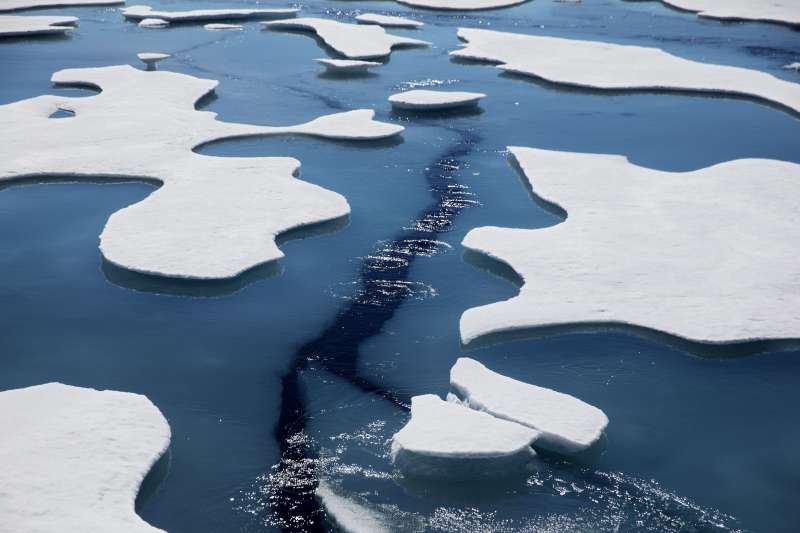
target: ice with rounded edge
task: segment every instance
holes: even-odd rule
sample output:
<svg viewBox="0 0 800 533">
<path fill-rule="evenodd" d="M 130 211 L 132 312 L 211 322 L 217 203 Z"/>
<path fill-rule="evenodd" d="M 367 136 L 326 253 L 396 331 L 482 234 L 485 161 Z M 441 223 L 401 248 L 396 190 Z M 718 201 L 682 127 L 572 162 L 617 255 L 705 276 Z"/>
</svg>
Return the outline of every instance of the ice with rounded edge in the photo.
<svg viewBox="0 0 800 533">
<path fill-rule="evenodd" d="M 800 62 L 795 62 L 783 66 L 782 68 L 789 70 L 792 70 L 800 72 Z"/>
<path fill-rule="evenodd" d="M 0 15 L 0 37 L 20 37 L 42 35 L 64 34 L 72 30 L 79 19 L 73 16 L 32 16 Z"/>
<path fill-rule="evenodd" d="M 0 427 L 4 428 L 0 441 L 0 522 L 2 531 L 49 533 L 77 532 L 86 533 L 154 533 L 162 531 L 146 523 L 135 513 L 135 500 L 145 476 L 168 448 L 171 436 L 169 425 L 160 411 L 143 395 L 70 386 L 58 383 L 47 384 L 0 392 Z"/>
<path fill-rule="evenodd" d="M 239 19 L 270 18 L 287 18 L 295 16 L 299 9 L 295 8 L 223 9 L 209 9 L 182 11 L 162 11 L 154 10 L 148 5 L 136 5 L 124 8 L 122 12 L 125 17 L 134 20 L 139 20 L 149 18 L 157 18 L 172 22 L 181 22 L 204 21 Z"/>
<path fill-rule="evenodd" d="M 800 241 L 800 165 L 777 160 L 740 159 L 689 172 L 666 172 L 640 167 L 617 155 L 570 153 L 519 147 L 509 147 L 533 193 L 550 206 L 560 206 L 568 215 L 562 223 L 543 229 L 484 227 L 471 230 L 463 240 L 464 247 L 510 266 L 524 282 L 516 298 L 466 310 L 460 321 L 462 343 L 469 344 L 482 337 L 527 331 L 531 328 L 567 325 L 619 324 L 648 328 L 697 342 L 717 343 L 800 338 L 800 300 L 789 295 L 800 295 L 800 264 L 797 260 L 797 245 Z"/>
<path fill-rule="evenodd" d="M 151 52 L 143 52 L 137 54 L 138 59 L 140 59 L 146 65 L 148 69 L 155 69 L 157 63 L 162 60 L 171 57 L 170 54 Z"/>
<path fill-rule="evenodd" d="M 383 66 L 383 64 L 379 62 L 375 62 L 358 60 L 343 60 L 324 58 L 317 58 L 315 61 L 325 66 L 328 72 L 341 73 L 365 73 L 371 68 Z"/>
<path fill-rule="evenodd" d="M 330 47 L 337 52 L 350 59 L 372 59 L 385 57 L 389 55 L 394 47 L 421 46 L 429 46 L 429 42 L 389 34 L 381 26 L 371 25 L 350 24 L 327 19 L 313 18 L 299 18 L 290 20 L 268 21 L 262 23 L 266 28 L 275 29 L 296 29 L 313 31 Z"/>
<path fill-rule="evenodd" d="M 163 19 L 155 18 L 146 18 L 141 20 L 138 24 L 139 27 L 148 28 L 164 28 L 170 25 L 169 21 Z"/>
<path fill-rule="evenodd" d="M 455 394 L 464 405 L 490 414 L 501 419 L 515 422 L 541 432 L 534 445 L 559 453 L 568 454 L 580 452 L 590 447 L 600 439 L 608 423 L 608 417 L 599 409 L 567 394 L 515 380 L 492 371 L 479 362 L 469 358 L 459 358 L 450 371 L 450 385 Z"/>
<path fill-rule="evenodd" d="M 415 7 L 437 10 L 458 11 L 491 10 L 501 8 L 510 7 L 527 2 L 529 0 L 396 0 L 398 3 Z"/>
<path fill-rule="evenodd" d="M 221 122 L 213 112 L 195 110 L 195 102 L 212 92 L 219 82 L 167 71 L 149 72 L 125 65 L 111 67 L 61 70 L 52 76 L 53 83 L 98 86 L 103 92 L 89 97 L 41 96 L 0 106 L 0 121 L 7 126 L 0 131 L 0 181 L 54 177 L 140 179 L 163 184 L 144 200 L 112 214 L 100 236 L 100 251 L 113 264 L 136 272 L 181 278 L 204 279 L 232 278 L 251 268 L 284 256 L 274 241 L 279 234 L 304 226 L 341 219 L 350 213 L 345 197 L 296 178 L 300 163 L 289 157 L 211 157 L 194 152 L 199 145 L 226 138 L 287 134 L 301 134 L 334 139 L 380 139 L 396 135 L 404 129 L 400 126 L 373 121 L 373 110 L 357 110 L 319 117 L 305 124 L 277 127 Z M 74 119 L 55 121 L 47 118 L 58 108 L 75 112 Z"/>
<path fill-rule="evenodd" d="M 536 454 L 530 446 L 539 436 L 538 431 L 464 406 L 454 402 L 443 401 L 437 396 L 431 394 L 412 397 L 411 417 L 408 423 L 392 437 L 391 460 L 405 475 L 422 478 L 450 478 L 473 479 L 503 477 L 523 473 Z"/>
<path fill-rule="evenodd" d="M 391 16 L 369 13 L 365 13 L 356 16 L 356 21 L 363 24 L 373 24 L 385 27 L 408 28 L 413 29 L 423 27 L 424 23 L 410 19 L 396 16 Z"/>
<path fill-rule="evenodd" d="M 504 71 L 535 77 L 554 83 L 601 90 L 668 90 L 727 94 L 752 97 L 774 103 L 800 114 L 800 84 L 785 81 L 766 73 L 750 69 L 697 62 L 678 57 L 656 48 L 540 36 L 525 35 L 488 30 L 460 28 L 457 35 L 467 43 L 462 49 L 451 52 L 453 57 L 493 62 Z"/>
<path fill-rule="evenodd" d="M 214 23 L 204 24 L 204 29 L 214 31 L 229 30 L 243 30 L 243 26 L 238 24 Z"/>
<path fill-rule="evenodd" d="M 665 4 L 674 8 L 695 13 L 701 17 L 732 21 L 748 21 L 777 23 L 795 26 L 800 25 L 800 2 L 793 0 L 660 0 Z"/>
<path fill-rule="evenodd" d="M 477 106 L 480 100 L 487 95 L 480 93 L 455 91 L 429 90 L 418 89 L 398 93 L 391 95 L 388 99 L 392 106 L 399 109 L 412 110 L 442 110 Z"/>
<path fill-rule="evenodd" d="M 126 0 L 3 0 L 0 4 L 0 12 L 16 11 L 21 10 L 47 8 L 76 7 L 89 6 L 103 6 L 124 4 Z"/>
<path fill-rule="evenodd" d="M 346 533 L 389 533 L 394 530 L 382 514 L 361 504 L 353 499 L 342 494 L 326 481 L 320 481 L 315 492 L 316 497 L 322 505 L 328 518 L 342 531 Z"/>
</svg>

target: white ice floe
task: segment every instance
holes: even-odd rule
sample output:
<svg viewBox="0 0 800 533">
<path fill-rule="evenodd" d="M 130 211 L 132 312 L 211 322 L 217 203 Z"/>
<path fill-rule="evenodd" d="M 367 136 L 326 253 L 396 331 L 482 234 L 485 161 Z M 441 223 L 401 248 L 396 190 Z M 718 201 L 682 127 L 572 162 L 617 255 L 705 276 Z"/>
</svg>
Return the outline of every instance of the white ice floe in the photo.
<svg viewBox="0 0 800 533">
<path fill-rule="evenodd" d="M 800 264 L 797 260 L 797 246 L 800 241 L 800 165 L 776 160 L 752 159 L 735 160 L 690 172 L 665 172 L 639 167 L 621 156 L 556 152 L 529 148 L 509 147 L 533 192 L 547 203 L 559 205 L 569 215 L 564 222 L 545 229 L 477 228 L 468 233 L 462 245 L 510 266 L 524 280 L 519 295 L 508 300 L 467 310 L 460 319 L 461 338 L 465 345 L 489 334 L 500 334 L 544 326 L 609 323 L 643 326 L 695 341 L 714 343 L 800 337 Z"/>
<path fill-rule="evenodd" d="M 391 95 L 388 99 L 392 106 L 399 109 L 414 110 L 441 110 L 476 106 L 486 95 L 482 93 L 434 90 L 411 90 Z"/>
<path fill-rule="evenodd" d="M 0 37 L 21 37 L 39 35 L 64 34 L 73 29 L 79 18 L 71 16 L 32 16 L 0 15 Z"/>
<path fill-rule="evenodd" d="M 438 10 L 457 11 L 488 10 L 514 6 L 526 2 L 529 0 L 395 0 L 399 3 L 415 7 Z"/>
<path fill-rule="evenodd" d="M 155 18 L 146 18 L 141 20 L 138 24 L 139 27 L 148 28 L 164 28 L 170 25 L 169 21 L 163 19 Z"/>
<path fill-rule="evenodd" d="M 325 66 L 328 72 L 343 73 L 365 73 L 371 68 L 383 66 L 381 62 L 376 62 L 357 60 L 342 60 L 323 58 L 314 59 L 315 61 Z"/>
<path fill-rule="evenodd" d="M 66 532 L 97 533 L 154 533 L 162 531 L 149 525 L 136 514 L 134 505 L 141 483 L 154 464 L 168 450 L 171 434 L 163 414 L 145 396 L 125 392 L 105 391 L 50 383 L 31 387 L 0 392 L 0 427 L 4 428 L 0 440 L 0 530 L 11 532 L 61 533 Z"/>
<path fill-rule="evenodd" d="M 784 69 L 792 70 L 800 72 L 800 62 L 795 62 L 783 66 Z"/>
<path fill-rule="evenodd" d="M 143 52 L 137 54 L 138 59 L 140 59 L 146 65 L 148 69 L 155 69 L 157 63 L 162 60 L 170 57 L 170 54 L 150 52 Z"/>
<path fill-rule="evenodd" d="M 675 8 L 696 13 L 701 17 L 735 21 L 752 21 L 778 23 L 792 25 L 800 25 L 800 3 L 796 0 L 661 0 L 666 4 Z"/>
<path fill-rule="evenodd" d="M 122 9 L 122 13 L 127 18 L 135 20 L 150 18 L 156 18 L 166 20 L 170 22 L 187 22 L 221 20 L 264 18 L 285 18 L 294 17 L 300 9 L 290 8 L 228 9 L 212 9 L 181 11 L 162 11 L 154 10 L 148 5 L 137 5 Z"/>
<path fill-rule="evenodd" d="M 328 483 L 321 480 L 315 492 L 316 498 L 320 501 L 329 519 L 342 531 L 346 533 L 389 533 L 394 530 L 382 514 L 342 494 Z"/>
<path fill-rule="evenodd" d="M 787 107 L 800 113 L 800 84 L 785 81 L 763 72 L 742 68 L 696 62 L 674 56 L 660 49 L 549 37 L 524 35 L 486 30 L 461 28 L 457 35 L 467 43 L 464 48 L 451 52 L 451 56 L 498 63 L 498 69 L 543 79 L 550 82 L 593 89 L 634 90 L 666 90 L 711 92 L 755 97 Z"/>
<path fill-rule="evenodd" d="M 147 179 L 164 185 L 142 201 L 112 214 L 100 238 L 101 253 L 112 263 L 137 272 L 184 278 L 207 279 L 231 278 L 250 268 L 283 256 L 273 239 L 287 230 L 341 218 L 350 212 L 344 197 L 295 178 L 300 162 L 289 157 L 214 157 L 197 154 L 192 149 L 211 141 L 235 137 L 286 134 L 302 134 L 335 139 L 379 139 L 399 134 L 403 127 L 374 121 L 372 110 L 359 110 L 323 116 L 304 124 L 282 127 L 228 123 L 217 120 L 215 113 L 195 110 L 195 102 L 213 92 L 218 82 L 166 71 L 148 72 L 124 65 L 111 67 L 61 70 L 53 75 L 52 82 L 101 87 L 102 93 L 90 97 L 42 96 L 0 106 L 0 160 L 0 181 L 57 176 L 81 178 Z M 70 120 L 52 120 L 47 117 L 57 109 L 68 109 L 76 114 Z"/>
<path fill-rule="evenodd" d="M 470 408 L 489 413 L 498 418 L 518 423 L 539 431 L 540 435 L 535 444 L 555 452 L 571 454 L 584 450 L 599 440 L 609 421 L 603 411 L 572 396 L 512 379 L 490 370 L 476 360 L 460 357 L 450 371 L 450 384 L 459 401 Z"/>
<path fill-rule="evenodd" d="M 0 12 L 14 11 L 30 9 L 45 8 L 74 7 L 89 6 L 99 6 L 125 4 L 125 0 L 3 0 L 0 3 Z"/>
<path fill-rule="evenodd" d="M 394 16 L 390 16 L 368 13 L 357 15 L 356 19 L 359 23 L 366 24 L 373 24 L 385 27 L 408 28 L 419 28 L 425 25 L 421 22 L 406 18 Z"/>
<path fill-rule="evenodd" d="M 262 22 L 265 27 L 275 29 L 291 29 L 312 30 L 329 46 L 337 52 L 351 59 L 370 59 L 381 58 L 389 55 L 394 47 L 407 46 L 429 46 L 430 42 L 388 34 L 381 26 L 342 23 L 334 20 L 315 18 L 297 18 L 299 19 Z"/>
<path fill-rule="evenodd" d="M 205 29 L 214 31 L 229 30 L 243 30 L 243 26 L 238 24 L 214 23 L 204 24 Z"/>
<path fill-rule="evenodd" d="M 500 477 L 523 472 L 535 454 L 530 445 L 540 436 L 538 431 L 513 422 L 506 421 L 456 403 L 443 401 L 436 395 L 413 396 L 410 421 L 392 437 L 391 460 L 404 474 L 414 477 L 464 478 Z"/>
</svg>

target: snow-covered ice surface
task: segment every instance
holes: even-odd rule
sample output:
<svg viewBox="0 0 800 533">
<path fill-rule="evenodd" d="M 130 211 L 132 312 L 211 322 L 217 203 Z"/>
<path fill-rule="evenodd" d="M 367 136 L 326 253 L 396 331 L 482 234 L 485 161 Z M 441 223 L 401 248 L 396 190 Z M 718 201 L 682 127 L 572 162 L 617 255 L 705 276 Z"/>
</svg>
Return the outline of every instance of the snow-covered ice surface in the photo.
<svg viewBox="0 0 800 533">
<path fill-rule="evenodd" d="M 600 439 L 608 423 L 608 418 L 601 410 L 572 396 L 549 389 L 522 382 L 497 373 L 487 368 L 479 362 L 469 358 L 459 358 L 450 371 L 450 385 L 459 401 L 470 408 L 486 412 L 496 417 L 518 423 L 536 430 L 541 434 L 534 444 L 559 453 L 575 453 L 587 449 Z"/>
<path fill-rule="evenodd" d="M 392 437 L 391 460 L 406 476 L 422 478 L 474 479 L 524 475 L 527 466 L 536 455 L 530 445 L 540 436 L 537 430 L 466 407 L 458 403 L 445 401 L 433 394 L 412 397 L 411 402 L 411 417 L 407 424 Z"/>
<path fill-rule="evenodd" d="M 460 324 L 462 341 L 467 344 L 487 335 L 509 333 L 531 328 L 572 324 L 615 323 L 641 326 L 698 342 L 717 343 L 800 337 L 800 306 L 792 294 L 800 294 L 800 266 L 795 259 L 796 245 L 800 240 L 800 209 L 795 199 L 800 191 L 800 165 L 776 160 L 742 159 L 684 173 L 663 172 L 632 164 L 624 156 L 571 153 L 518 147 L 509 148 L 534 196 L 566 213 L 566 221 L 547 229 L 475 228 L 463 240 L 464 247 L 510 266 L 523 280 L 519 295 L 505 301 L 470 309 L 463 314 Z M 626 261 L 613 260 L 611 255 L 621 246 L 625 249 Z"/>
<path fill-rule="evenodd" d="M 214 113 L 195 111 L 194 103 L 214 90 L 218 82 L 170 72 L 146 72 L 125 65 L 103 68 L 62 70 L 52 76 L 54 83 L 88 85 L 102 88 L 101 94 L 86 98 L 43 96 L 0 106 L 0 120 L 11 126 L 0 132 L 0 157 L 4 160 L 0 181 L 55 175 L 74 178 L 109 177 L 116 179 L 145 179 L 163 184 L 144 201 L 112 214 L 100 238 L 100 251 L 109 262 L 136 272 L 182 278 L 217 279 L 234 277 L 253 267 L 283 257 L 274 240 L 287 230 L 344 217 L 350 210 L 344 197 L 294 178 L 301 164 L 294 158 L 221 158 L 204 156 L 193 152 L 194 147 L 224 138 L 260 135 L 303 134 L 336 139 L 381 139 L 398 134 L 403 127 L 372 121 L 373 110 L 359 110 L 324 116 L 297 126 L 275 127 L 218 122 Z M 47 117 L 59 107 L 76 113 L 75 120 L 52 122 Z"/>
<path fill-rule="evenodd" d="M 421 40 L 398 36 L 387 33 L 382 27 L 373 25 L 349 24 L 330 19 L 312 18 L 299 18 L 297 19 L 262 22 L 265 27 L 273 29 L 291 29 L 311 30 L 331 48 L 340 54 L 350 59 L 375 59 L 389 56 L 394 47 L 421 46 L 427 46 L 431 43 Z"/>
<path fill-rule="evenodd" d="M 325 66 L 329 72 L 350 73 L 360 73 L 367 72 L 370 68 L 379 67 L 384 63 L 359 60 L 347 60 L 323 58 L 316 58 L 315 61 Z"/>
<path fill-rule="evenodd" d="M 170 25 L 169 21 L 163 19 L 157 18 L 145 18 L 140 20 L 138 24 L 139 27 L 148 28 L 164 28 Z"/>
<path fill-rule="evenodd" d="M 391 95 L 388 99 L 391 104 L 398 109 L 417 110 L 440 110 L 457 108 L 472 107 L 477 105 L 486 95 L 482 93 L 455 91 L 416 89 Z"/>
<path fill-rule="evenodd" d="M 367 24 L 374 24 L 386 27 L 409 28 L 419 28 L 425 25 L 424 23 L 403 17 L 382 15 L 370 13 L 365 13 L 356 16 L 356 20 L 360 23 Z"/>
<path fill-rule="evenodd" d="M 678 9 L 696 13 L 701 17 L 732 21 L 749 21 L 778 23 L 796 26 L 800 26 L 800 2 L 793 0 L 660 0 L 667 5 Z"/>
<path fill-rule="evenodd" d="M 123 533 L 155 533 L 161 531 L 142 520 L 134 511 L 134 503 L 143 480 L 157 460 L 166 452 L 171 439 L 170 427 L 158 408 L 143 395 L 106 390 L 102 391 L 54 383 L 0 392 L 0 427 L 4 428 L 0 438 L 0 522 L 3 531 L 14 532 L 60 533 L 66 531 L 100 533 L 111 531 Z"/>
<path fill-rule="evenodd" d="M 754 97 L 786 107 L 796 113 L 800 113 L 800 84 L 788 82 L 759 71 L 692 61 L 678 57 L 656 48 L 501 32 L 481 29 L 460 28 L 457 35 L 467 43 L 464 47 L 450 53 L 453 57 L 493 62 L 505 72 L 532 76 L 549 82 L 591 89 L 614 90 L 659 90 L 690 91 Z"/>
<path fill-rule="evenodd" d="M 64 34 L 72 30 L 78 20 L 78 17 L 68 16 L 34 16 L 0 15 L 0 37 L 20 37 L 42 35 Z"/>
<path fill-rule="evenodd" d="M 166 20 L 170 22 L 194 22 L 220 20 L 267 18 L 285 18 L 294 17 L 300 9 L 294 8 L 243 8 L 209 9 L 178 11 L 165 11 L 155 10 L 151 7 L 146 5 L 137 5 L 124 8 L 122 12 L 125 17 L 134 20 L 140 20 L 150 18 L 156 18 Z"/>
<path fill-rule="evenodd" d="M 468 11 L 491 10 L 501 8 L 510 7 L 527 2 L 529 0 L 395 0 L 399 3 L 415 7 L 437 10 L 454 11 Z"/>
<path fill-rule="evenodd" d="M 103 6 L 124 4 L 126 0 L 3 0 L 0 4 L 0 12 L 45 8 L 75 7 L 90 6 Z"/>
<path fill-rule="evenodd" d="M 244 26 L 237 24 L 215 23 L 204 24 L 204 28 L 208 30 L 242 30 Z"/>
</svg>

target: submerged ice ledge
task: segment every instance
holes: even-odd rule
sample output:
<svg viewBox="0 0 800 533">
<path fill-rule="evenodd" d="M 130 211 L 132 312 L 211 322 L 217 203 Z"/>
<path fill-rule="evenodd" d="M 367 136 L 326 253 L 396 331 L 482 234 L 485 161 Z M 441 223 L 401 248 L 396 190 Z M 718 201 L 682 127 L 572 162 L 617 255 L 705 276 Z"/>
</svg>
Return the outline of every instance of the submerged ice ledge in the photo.
<svg viewBox="0 0 800 533">
<path fill-rule="evenodd" d="M 444 110 L 477 106 L 480 100 L 486 96 L 486 94 L 470 92 L 415 89 L 391 95 L 388 99 L 392 106 L 398 109 L 423 111 L 421 110 Z"/>
<path fill-rule="evenodd" d="M 44 8 L 75 7 L 88 6 L 103 6 L 124 4 L 126 0 L 3 0 L 0 4 L 0 12 L 16 11 L 21 10 Z"/>
<path fill-rule="evenodd" d="M 125 8 L 121 11 L 125 17 L 134 20 L 140 20 L 152 18 L 164 20 L 170 22 L 177 22 L 212 21 L 238 19 L 269 18 L 287 18 L 295 16 L 299 9 L 295 8 L 225 9 L 211 9 L 180 11 L 162 11 L 154 10 L 148 5 L 137 5 Z"/>
<path fill-rule="evenodd" d="M 258 135 L 303 134 L 332 139 L 364 140 L 391 137 L 402 131 L 403 127 L 374 121 L 372 110 L 359 110 L 323 116 L 301 125 L 278 127 L 228 123 L 217 120 L 214 113 L 195 110 L 194 103 L 214 90 L 218 82 L 166 71 L 148 72 L 125 65 L 112 67 L 62 70 L 52 76 L 55 83 L 88 85 L 103 89 L 99 95 L 79 98 L 42 96 L 0 106 L 0 121 L 9 126 L 0 131 L 0 181 L 55 177 L 137 179 L 163 184 L 144 200 L 111 215 L 100 237 L 100 251 L 110 263 L 140 273 L 180 278 L 203 279 L 230 279 L 252 268 L 283 256 L 274 240 L 288 230 L 342 218 L 349 213 L 349 205 L 341 195 L 295 178 L 300 162 L 289 157 L 211 157 L 193 152 L 198 146 L 217 140 Z M 48 116 L 59 107 L 76 113 L 70 120 L 51 120 Z"/>
</svg>

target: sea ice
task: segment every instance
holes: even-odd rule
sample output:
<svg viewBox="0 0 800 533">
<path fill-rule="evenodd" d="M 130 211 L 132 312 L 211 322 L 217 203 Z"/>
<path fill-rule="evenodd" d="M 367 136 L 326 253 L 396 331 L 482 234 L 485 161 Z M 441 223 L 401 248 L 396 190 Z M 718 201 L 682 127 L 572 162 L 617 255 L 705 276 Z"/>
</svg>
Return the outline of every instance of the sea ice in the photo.
<svg viewBox="0 0 800 533">
<path fill-rule="evenodd" d="M 695 341 L 712 343 L 800 337 L 800 278 L 796 244 L 800 243 L 800 164 L 764 159 L 740 159 L 689 172 L 665 172 L 636 166 L 621 156 L 573 153 L 510 147 L 533 193 L 549 205 L 562 207 L 569 216 L 561 223 L 545 229 L 477 228 L 467 234 L 462 245 L 509 266 L 524 280 L 519 295 L 508 300 L 466 310 L 460 321 L 462 343 L 469 344 L 484 336 L 566 324 L 625 324 L 645 327 Z"/>
<path fill-rule="evenodd" d="M 443 401 L 437 395 L 424 395 L 412 397 L 411 420 L 392 438 L 391 455 L 392 462 L 405 474 L 412 477 L 449 478 L 471 479 L 489 477 L 503 477 L 524 472 L 528 464 L 536 454 L 530 446 L 540 436 L 538 431 L 513 422 L 506 421 L 456 403 Z"/>
<path fill-rule="evenodd" d="M 572 396 L 512 379 L 490 370 L 476 360 L 460 357 L 450 371 L 450 385 L 459 401 L 470 408 L 489 413 L 498 418 L 518 423 L 541 432 L 536 445 L 556 452 L 569 454 L 579 452 L 589 447 L 600 439 L 608 423 L 608 419 L 603 411 Z"/>
<path fill-rule="evenodd" d="M 800 3 L 796 0 L 661 0 L 665 4 L 678 9 L 696 13 L 701 17 L 735 21 L 752 21 L 778 23 L 792 25 L 800 25 Z"/>
<path fill-rule="evenodd" d="M 63 34 L 73 29 L 79 18 L 71 16 L 32 16 L 0 15 L 0 37 L 21 37 L 38 35 L 59 34 Z"/>
<path fill-rule="evenodd" d="M 125 0 L 3 0 L 0 4 L 0 12 L 15 11 L 20 10 L 44 8 L 77 7 L 86 6 L 99 6 L 125 4 Z"/>
<path fill-rule="evenodd" d="M 314 494 L 320 502 L 329 518 L 343 533 L 390 533 L 393 529 L 382 514 L 361 504 L 353 499 L 343 495 L 328 483 L 321 480 Z"/>
<path fill-rule="evenodd" d="M 527 2 L 529 0 L 395 0 L 399 3 L 415 7 L 439 10 L 458 11 L 487 10 L 513 6 Z"/>
<path fill-rule="evenodd" d="M 468 107 L 476 106 L 480 100 L 487 95 L 481 93 L 435 90 L 411 90 L 391 95 L 388 99 L 392 106 L 399 109 L 414 110 L 439 110 Z"/>
<path fill-rule="evenodd" d="M 215 113 L 195 110 L 195 102 L 213 92 L 218 82 L 166 71 L 149 72 L 124 65 L 111 67 L 61 70 L 51 77 L 54 83 L 96 86 L 103 91 L 90 97 L 41 96 L 0 106 L 0 122 L 8 127 L 0 129 L 0 181 L 54 177 L 142 179 L 163 184 L 143 201 L 116 212 L 109 219 L 100 238 L 100 251 L 110 263 L 138 272 L 183 278 L 206 279 L 231 278 L 254 266 L 283 257 L 274 240 L 278 235 L 292 229 L 342 218 L 349 213 L 348 202 L 340 195 L 295 178 L 300 165 L 296 159 L 285 157 L 210 157 L 193 152 L 196 147 L 215 140 L 247 136 L 299 134 L 338 139 L 379 139 L 399 134 L 403 127 L 374 121 L 372 110 L 357 110 L 319 117 L 305 124 L 281 127 L 228 123 L 217 120 Z M 58 108 L 73 110 L 76 116 L 68 120 L 52 120 L 47 117 Z"/>
<path fill-rule="evenodd" d="M 137 5 L 122 9 L 122 13 L 127 18 L 135 20 L 150 18 L 157 18 L 172 22 L 184 22 L 263 18 L 287 18 L 295 16 L 299 9 L 294 8 L 266 9 L 216 9 L 181 11 L 157 11 L 146 5 Z"/>
<path fill-rule="evenodd" d="M 145 396 L 125 392 L 103 391 L 54 383 L 0 392 L 0 427 L 4 428 L 0 441 L 0 530 L 11 532 L 151 533 L 162 532 L 143 521 L 135 512 L 134 503 L 142 481 L 155 463 L 167 450 L 171 436 L 169 425 L 160 411 Z"/>
<path fill-rule="evenodd" d="M 158 18 L 146 18 L 141 20 L 138 24 L 139 27 L 148 28 L 163 28 L 169 26 L 170 23 L 166 20 Z"/>
<path fill-rule="evenodd" d="M 315 18 L 297 18 L 299 19 L 262 22 L 265 27 L 277 29 L 291 29 L 312 30 L 329 46 L 337 52 L 350 59 L 372 59 L 385 57 L 389 55 L 394 47 L 407 46 L 429 46 L 429 42 L 388 34 L 381 26 L 342 23 L 334 20 Z"/>
<path fill-rule="evenodd" d="M 382 66 L 382 63 L 378 62 L 355 60 L 342 60 L 323 58 L 319 58 L 314 60 L 325 66 L 328 72 L 343 73 L 364 73 L 368 71 L 368 69 Z"/>
<path fill-rule="evenodd" d="M 792 70 L 800 72 L 800 62 L 795 62 L 783 66 L 784 69 Z"/>
<path fill-rule="evenodd" d="M 464 48 L 451 52 L 451 56 L 498 63 L 498 68 L 506 71 L 540 78 L 553 83 L 596 89 L 669 90 L 707 92 L 741 95 L 758 98 L 787 107 L 796 112 L 800 112 L 800 84 L 788 82 L 765 73 L 749 69 L 696 62 L 674 56 L 661 49 L 550 37 L 525 35 L 478 29 L 460 28 L 457 35 L 467 43 Z"/>
<path fill-rule="evenodd" d="M 408 28 L 415 29 L 425 25 L 421 22 L 406 18 L 394 16 L 390 16 L 368 13 L 357 15 L 356 19 L 359 23 L 366 24 L 373 24 L 385 27 Z"/>
<path fill-rule="evenodd" d="M 170 54 L 149 52 L 137 53 L 137 57 L 147 66 L 148 70 L 155 70 L 157 63 L 162 60 L 170 57 Z"/>
<path fill-rule="evenodd" d="M 225 30 L 243 30 L 243 26 L 238 24 L 214 23 L 204 24 L 205 29 L 214 31 Z"/>
</svg>

